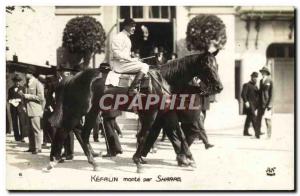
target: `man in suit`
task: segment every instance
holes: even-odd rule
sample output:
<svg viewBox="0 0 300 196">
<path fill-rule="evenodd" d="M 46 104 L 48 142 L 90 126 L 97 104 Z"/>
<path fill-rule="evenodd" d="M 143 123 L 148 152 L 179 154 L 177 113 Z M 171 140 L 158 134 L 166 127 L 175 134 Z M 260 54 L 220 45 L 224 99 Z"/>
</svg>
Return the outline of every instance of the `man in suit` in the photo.
<svg viewBox="0 0 300 196">
<path fill-rule="evenodd" d="M 206 117 L 206 112 L 209 108 L 210 103 L 210 99 L 209 95 L 205 95 L 195 94 L 195 96 L 194 105 L 199 107 L 199 109 L 195 110 L 187 110 L 179 111 L 178 114 L 180 118 L 181 123 L 181 127 L 185 135 L 188 145 L 191 146 L 196 138 L 198 138 L 203 141 L 205 149 L 209 149 L 215 145 L 210 144 L 204 127 L 204 121 Z M 188 88 L 201 87 L 199 88 L 204 87 L 204 85 L 196 76 L 190 83 L 190 87 Z"/>
<path fill-rule="evenodd" d="M 8 91 L 8 101 L 10 104 L 10 110 L 12 118 L 13 129 L 15 141 L 18 141 L 25 142 L 23 138 L 27 136 L 26 121 L 26 111 L 23 97 L 18 93 L 20 92 L 24 93 L 25 89 L 21 84 L 22 79 L 20 75 L 16 74 L 12 79 L 14 83 L 14 84 Z"/>
<path fill-rule="evenodd" d="M 258 89 L 256 85 L 258 76 L 258 74 L 257 72 L 253 72 L 251 75 L 251 80 L 243 85 L 241 96 L 243 100 L 244 104 L 244 107 L 243 114 L 246 114 L 246 118 L 244 126 L 244 130 L 243 135 L 246 136 L 252 136 L 250 135 L 248 130 L 250 126 L 251 121 L 255 132 L 256 139 L 257 138 L 261 137 L 257 128 L 256 117 L 256 112 L 258 105 Z"/>
<path fill-rule="evenodd" d="M 44 88 L 41 82 L 33 75 L 37 72 L 36 71 L 34 67 L 29 67 L 27 70 L 26 76 L 27 82 L 25 91 L 25 95 L 22 91 L 18 93 L 25 99 L 27 110 L 27 114 L 29 118 L 30 127 L 29 130 L 29 149 L 25 152 L 32 152 L 32 154 L 36 154 L 41 152 L 41 147 L 43 140 L 43 132 L 41 128 L 41 119 L 43 115 L 44 105 L 45 107 Z"/>
<path fill-rule="evenodd" d="M 112 111 L 107 111 L 102 113 L 103 120 L 103 124 L 104 130 L 103 128 L 104 134 L 103 132 L 106 141 L 107 153 L 106 155 L 103 155 L 103 157 L 114 157 L 118 154 L 122 154 L 123 153 L 119 139 L 118 134 L 116 134 L 121 132 L 119 127 L 116 121 L 116 117 L 120 116 L 121 114 L 122 113 L 118 110 L 110 110 Z"/>
<path fill-rule="evenodd" d="M 260 134 L 264 134 L 261 131 L 261 127 L 262 119 L 266 111 L 271 112 L 272 107 L 273 91 L 273 83 L 271 79 L 270 78 L 270 71 L 268 67 L 264 66 L 260 71 L 260 72 L 262 75 L 262 79 L 260 80 L 259 93 L 259 104 L 257 118 L 257 127 Z M 271 118 L 265 118 L 265 120 L 267 128 L 267 135 L 269 139 L 271 136 Z"/>
</svg>

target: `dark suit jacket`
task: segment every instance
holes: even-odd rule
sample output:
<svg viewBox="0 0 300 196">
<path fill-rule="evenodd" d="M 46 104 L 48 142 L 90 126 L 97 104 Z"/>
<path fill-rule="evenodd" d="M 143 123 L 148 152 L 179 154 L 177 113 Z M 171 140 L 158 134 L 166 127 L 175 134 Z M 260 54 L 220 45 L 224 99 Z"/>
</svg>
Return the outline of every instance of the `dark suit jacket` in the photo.
<svg viewBox="0 0 300 196">
<path fill-rule="evenodd" d="M 24 93 L 25 93 L 25 88 L 22 86 L 16 87 L 15 85 L 13 86 L 10 88 L 9 87 L 8 94 L 8 100 L 15 99 L 21 99 L 21 101 L 17 107 L 17 110 L 20 111 L 22 110 L 23 111 L 24 104 L 24 100 L 22 96 L 17 92 L 21 92 L 20 91 Z M 14 107 L 13 105 L 12 107 Z"/>
<path fill-rule="evenodd" d="M 242 90 L 241 96 L 243 100 L 244 104 L 244 107 L 243 114 L 248 114 L 250 111 L 253 115 L 254 114 L 256 109 L 258 108 L 259 94 L 257 86 L 250 81 L 250 82 L 244 84 Z M 246 108 L 245 103 L 248 102 L 249 102 L 250 106 L 249 108 Z"/>
<path fill-rule="evenodd" d="M 263 80 L 260 80 L 259 97 L 259 107 L 263 108 L 264 109 L 268 107 L 272 107 L 273 91 L 273 83 L 271 79 L 267 78 L 263 83 Z"/>
</svg>

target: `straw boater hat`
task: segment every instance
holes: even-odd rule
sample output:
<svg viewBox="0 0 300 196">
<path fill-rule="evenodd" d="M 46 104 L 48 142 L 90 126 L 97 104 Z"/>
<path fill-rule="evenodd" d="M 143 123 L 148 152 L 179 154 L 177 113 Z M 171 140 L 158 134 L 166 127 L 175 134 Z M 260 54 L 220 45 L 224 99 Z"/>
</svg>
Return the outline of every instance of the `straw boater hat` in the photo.
<svg viewBox="0 0 300 196">
<path fill-rule="evenodd" d="M 20 75 L 19 74 L 15 74 L 15 76 L 11 79 L 14 81 L 22 81 L 22 79 Z"/>
<path fill-rule="evenodd" d="M 271 74 L 270 71 L 268 67 L 264 66 L 260 71 L 261 73 L 264 72 L 268 74 L 269 76 Z"/>
</svg>

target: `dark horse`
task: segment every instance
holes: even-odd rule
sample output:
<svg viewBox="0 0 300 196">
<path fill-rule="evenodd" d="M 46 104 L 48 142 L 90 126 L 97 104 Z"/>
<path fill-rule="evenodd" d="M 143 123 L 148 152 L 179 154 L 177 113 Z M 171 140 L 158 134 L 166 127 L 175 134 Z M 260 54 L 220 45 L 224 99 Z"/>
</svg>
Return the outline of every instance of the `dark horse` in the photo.
<svg viewBox="0 0 300 196">
<path fill-rule="evenodd" d="M 62 92 L 58 99 L 58 104 L 52 119 L 56 124 L 57 130 L 54 140 L 51 147 L 49 171 L 61 158 L 61 150 L 63 142 L 69 132 L 73 130 L 87 157 L 89 163 L 93 165 L 95 171 L 98 167 L 93 157 L 94 153 L 89 142 L 89 137 L 97 116 L 100 111 L 99 101 L 103 95 L 110 93 L 126 94 L 128 89 L 124 88 L 107 88 L 105 85 L 106 73 L 100 69 L 90 69 L 77 73 L 74 77 L 62 84 Z M 164 91 L 171 90 L 162 83 L 166 83 L 172 86 L 184 86 L 196 76 L 200 78 L 207 86 L 206 92 L 218 93 L 223 89 L 215 64 L 216 60 L 213 54 L 207 52 L 200 54 L 195 54 L 171 61 L 161 66 L 159 70 L 149 70 L 153 74 L 149 74 L 152 86 L 150 93 L 155 94 L 164 94 Z M 138 172 L 141 167 L 141 153 L 148 133 L 156 118 L 159 108 L 152 108 L 154 109 L 143 111 L 138 111 L 139 118 L 141 123 L 141 128 L 138 135 L 138 144 L 137 149 L 133 157 L 133 161 L 137 166 Z M 82 128 L 80 122 L 83 116 L 85 116 L 85 122 Z"/>
</svg>

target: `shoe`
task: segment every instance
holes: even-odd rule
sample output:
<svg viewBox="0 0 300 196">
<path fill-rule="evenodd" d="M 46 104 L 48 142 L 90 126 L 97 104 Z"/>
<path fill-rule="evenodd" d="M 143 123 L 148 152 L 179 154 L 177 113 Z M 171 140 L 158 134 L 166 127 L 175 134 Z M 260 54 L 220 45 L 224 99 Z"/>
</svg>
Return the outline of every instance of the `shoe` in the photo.
<svg viewBox="0 0 300 196">
<path fill-rule="evenodd" d="M 45 143 L 43 143 L 42 146 L 45 147 L 48 145 Z"/>
<path fill-rule="evenodd" d="M 252 135 L 248 133 L 245 133 L 242 135 L 247 136 L 252 136 Z"/>
<path fill-rule="evenodd" d="M 178 164 L 178 166 L 183 167 L 187 167 L 191 164 L 187 161 L 187 159 L 185 155 L 177 155 L 176 159 Z"/>
<path fill-rule="evenodd" d="M 94 142 L 99 142 L 99 140 L 98 139 L 94 139 Z"/>
<path fill-rule="evenodd" d="M 23 143 L 25 143 L 25 140 L 23 139 L 20 141 Z"/>
<path fill-rule="evenodd" d="M 139 92 L 136 89 L 145 75 L 144 73 L 140 71 L 140 72 L 137 73 L 134 79 L 131 84 L 131 85 L 128 90 L 128 95 L 131 97 L 137 94 Z"/>
<path fill-rule="evenodd" d="M 122 149 L 121 151 L 116 151 L 116 154 L 122 154 L 123 153 Z"/>
<path fill-rule="evenodd" d="M 208 149 L 214 147 L 214 145 L 210 144 L 205 144 L 205 149 Z"/>
<path fill-rule="evenodd" d="M 74 156 L 72 155 L 67 155 L 66 158 L 66 160 L 73 160 Z"/>
<path fill-rule="evenodd" d="M 260 135 L 255 135 L 255 138 L 260 139 Z"/>
<path fill-rule="evenodd" d="M 37 154 L 43 152 L 40 150 L 35 150 L 31 152 L 33 153 L 31 154 Z"/>
<path fill-rule="evenodd" d="M 104 155 L 101 156 L 105 158 L 106 157 L 116 157 L 116 154 L 112 154 L 108 153 Z"/>
<path fill-rule="evenodd" d="M 33 150 L 29 149 L 25 151 L 23 152 L 33 152 Z"/>
</svg>

